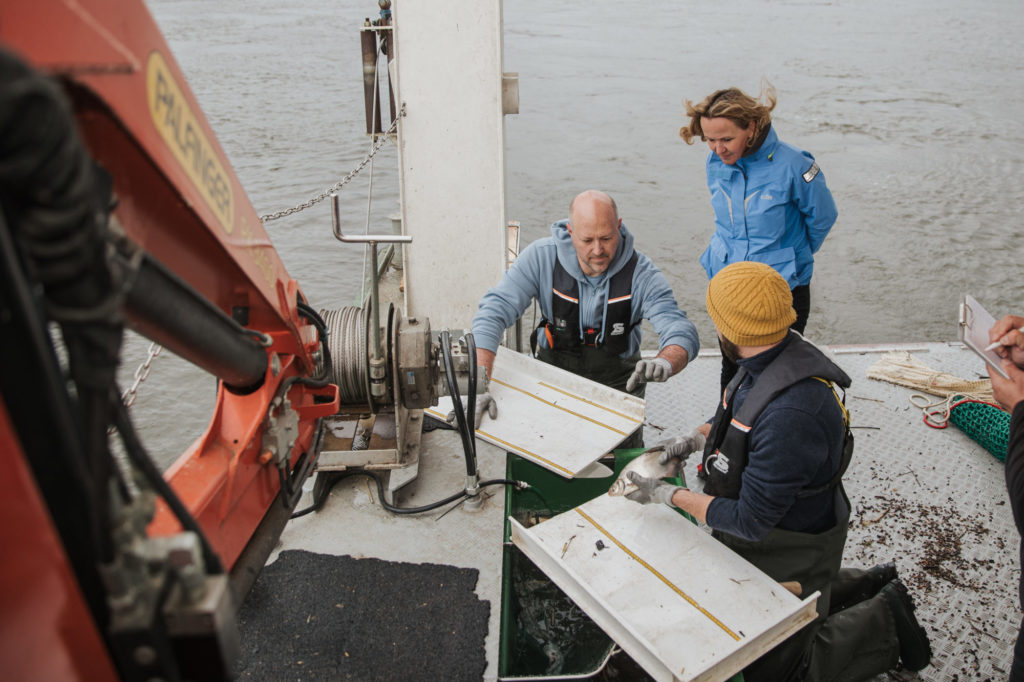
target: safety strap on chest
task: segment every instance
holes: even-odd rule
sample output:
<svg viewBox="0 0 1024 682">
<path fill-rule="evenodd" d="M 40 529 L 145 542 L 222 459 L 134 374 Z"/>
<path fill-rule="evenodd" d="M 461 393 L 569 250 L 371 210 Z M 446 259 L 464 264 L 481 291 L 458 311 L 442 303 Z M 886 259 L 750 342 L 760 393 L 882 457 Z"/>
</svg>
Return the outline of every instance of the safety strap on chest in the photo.
<svg viewBox="0 0 1024 682">
<path fill-rule="evenodd" d="M 583 345 L 597 347 L 615 356 L 628 351 L 630 334 L 635 325 L 631 323 L 632 313 L 632 282 L 638 256 L 635 251 L 623 267 L 609 279 L 608 297 L 605 306 L 602 329 L 580 329 L 579 283 L 561 264 L 556 257 L 553 269 L 551 301 L 552 320 L 543 319 L 531 335 L 531 349 L 536 355 L 537 333 L 544 332 L 550 349 L 557 350 L 574 350 Z"/>
<path fill-rule="evenodd" d="M 798 498 L 813 496 L 831 488 L 839 483 L 852 458 L 853 437 L 849 427 L 849 414 L 845 404 L 845 392 L 841 399 L 835 385 L 850 386 L 849 377 L 816 349 L 813 345 L 796 335 L 778 358 L 767 367 L 747 394 L 739 410 L 733 410 L 734 395 L 746 376 L 746 370 L 741 367 L 724 392 L 713 422 L 713 429 L 706 444 L 700 473 L 707 479 L 704 490 L 710 494 L 738 498 L 742 473 L 747 464 L 750 429 L 761 413 L 782 391 L 804 379 L 813 378 L 829 385 L 843 415 L 844 429 L 844 441 L 840 465 L 836 473 L 826 484 L 802 490 L 797 494 Z M 833 378 L 824 378 L 818 373 L 823 373 Z"/>
<path fill-rule="evenodd" d="M 840 465 L 835 475 L 826 483 L 820 486 L 805 489 L 797 493 L 796 497 L 800 499 L 816 495 L 832 488 L 839 484 L 851 461 L 854 447 L 854 437 L 850 428 L 850 415 L 845 403 L 845 389 L 841 398 L 836 388 L 836 384 L 823 378 L 815 376 L 813 378 L 824 383 L 829 386 L 842 412 L 844 427 L 844 439 Z"/>
</svg>

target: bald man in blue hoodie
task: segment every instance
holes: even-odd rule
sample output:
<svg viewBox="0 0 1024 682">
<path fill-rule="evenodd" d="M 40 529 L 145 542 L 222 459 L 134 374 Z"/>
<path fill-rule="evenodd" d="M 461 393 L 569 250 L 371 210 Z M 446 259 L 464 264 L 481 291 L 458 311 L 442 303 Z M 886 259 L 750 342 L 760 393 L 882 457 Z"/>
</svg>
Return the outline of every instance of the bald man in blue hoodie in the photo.
<svg viewBox="0 0 1024 682">
<path fill-rule="evenodd" d="M 539 239 L 525 248 L 498 284 L 483 296 L 472 325 L 478 361 L 490 373 L 501 338 L 536 298 L 543 318 L 531 338 L 531 345 L 539 359 L 605 385 L 643 397 L 647 381 L 664 381 L 682 370 L 697 353 L 700 345 L 695 327 L 679 307 L 665 277 L 652 261 L 634 248 L 634 238 L 620 218 L 614 200 L 604 192 L 589 189 L 576 196 L 570 204 L 569 218 L 552 224 L 550 237 Z M 659 349 L 655 358 L 641 359 L 641 321 L 648 319 L 659 337 Z M 626 442 L 623 447 L 640 446 L 643 434 L 639 431 L 634 443 Z"/>
</svg>

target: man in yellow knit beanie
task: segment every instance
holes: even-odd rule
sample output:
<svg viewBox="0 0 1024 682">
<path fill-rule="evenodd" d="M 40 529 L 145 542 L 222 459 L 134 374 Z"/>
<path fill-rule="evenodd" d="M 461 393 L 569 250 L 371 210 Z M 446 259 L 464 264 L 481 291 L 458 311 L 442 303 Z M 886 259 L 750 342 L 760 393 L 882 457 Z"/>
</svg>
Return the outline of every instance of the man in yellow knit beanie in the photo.
<svg viewBox="0 0 1024 682">
<path fill-rule="evenodd" d="M 790 328 L 796 316 L 788 283 L 770 266 L 754 262 L 738 262 L 721 269 L 707 285 L 706 307 L 718 333 L 723 353 L 736 363 L 737 371 L 724 390 L 712 424 L 701 427 L 706 436 L 700 475 L 705 481 L 703 493 L 630 474 L 639 489 L 627 497 L 640 503 L 663 503 L 683 509 L 713 529 L 713 536 L 777 581 L 800 583 L 802 599 L 819 591 L 817 619 L 743 670 L 745 681 L 868 679 L 897 666 L 916 671 L 928 665 L 932 651 L 926 634 L 913 615 L 914 606 L 906 587 L 897 577 L 894 563 L 865 570 L 840 568 L 851 506 L 840 481 L 853 452 L 847 414 L 834 386 L 849 387 L 851 379 L 821 351 Z"/>
<path fill-rule="evenodd" d="M 784 339 L 790 326 L 796 320 L 796 313 L 792 306 L 792 294 L 785 280 L 770 266 L 756 262 L 740 262 L 731 265 L 720 271 L 709 283 L 706 296 L 706 304 L 708 312 L 719 333 L 732 344 L 756 347 L 771 345 Z"/>
</svg>

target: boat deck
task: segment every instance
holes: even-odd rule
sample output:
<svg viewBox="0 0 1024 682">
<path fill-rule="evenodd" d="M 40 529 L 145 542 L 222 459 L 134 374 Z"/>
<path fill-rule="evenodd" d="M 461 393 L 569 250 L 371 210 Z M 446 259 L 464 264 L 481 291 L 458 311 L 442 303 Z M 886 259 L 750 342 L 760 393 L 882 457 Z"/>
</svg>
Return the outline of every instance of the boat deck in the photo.
<svg viewBox="0 0 1024 682">
<path fill-rule="evenodd" d="M 486 489 L 493 495 L 479 510 L 448 509 L 412 516 L 395 516 L 382 509 L 367 477 L 353 477 L 336 484 L 322 510 L 290 522 L 251 596 L 261 607 L 242 610 L 243 655 L 239 679 L 496 679 L 501 584 L 503 493 L 500 486 Z M 866 378 L 865 372 L 887 349 L 907 350 L 933 369 L 976 380 L 982 361 L 957 343 L 832 348 L 835 358 L 854 380 L 847 396 L 857 448 L 845 482 L 853 507 L 845 564 L 865 567 L 893 559 L 916 601 L 918 617 L 931 635 L 933 664 L 919 674 L 891 673 L 877 679 L 967 680 L 1006 679 L 1021 616 L 1017 600 L 1019 539 L 1007 501 L 1002 463 L 954 426 L 940 430 L 925 425 L 906 388 Z M 645 439 L 650 444 L 693 428 L 711 414 L 718 390 L 720 362 L 717 352 L 704 352 L 678 378 L 649 386 Z M 419 506 L 460 491 L 465 475 L 461 449 L 452 431 L 424 433 L 420 477 L 398 493 L 399 506 Z M 256 613 L 283 594 L 299 612 L 271 634 Z M 478 454 L 482 480 L 504 476 L 505 452 L 479 441 Z M 687 464 L 687 480 L 695 480 L 695 460 Z"/>
<path fill-rule="evenodd" d="M 1021 620 L 1017 589 L 1020 572 L 1018 549 L 1019 540 L 1007 499 L 1002 463 L 952 424 L 945 429 L 930 428 L 923 422 L 921 410 L 911 405 L 909 389 L 866 377 L 866 370 L 887 350 L 906 350 L 932 368 L 969 380 L 978 379 L 983 362 L 959 344 L 928 343 L 891 346 L 834 346 L 834 358 L 854 380 L 846 400 L 856 441 L 854 457 L 844 481 L 853 508 L 844 564 L 867 567 L 893 559 L 917 604 L 917 616 L 930 635 L 933 651 L 932 665 L 917 675 L 900 673 L 900 678 L 942 681 L 1005 679 L 1010 669 L 1013 645 Z M 651 391 L 646 418 L 654 424 L 666 426 L 666 437 L 692 427 L 710 415 L 704 400 L 696 401 L 697 387 L 718 387 L 720 360 L 702 357 L 670 383 L 672 397 Z M 694 480 L 696 461 L 687 465 L 688 480 Z"/>
</svg>

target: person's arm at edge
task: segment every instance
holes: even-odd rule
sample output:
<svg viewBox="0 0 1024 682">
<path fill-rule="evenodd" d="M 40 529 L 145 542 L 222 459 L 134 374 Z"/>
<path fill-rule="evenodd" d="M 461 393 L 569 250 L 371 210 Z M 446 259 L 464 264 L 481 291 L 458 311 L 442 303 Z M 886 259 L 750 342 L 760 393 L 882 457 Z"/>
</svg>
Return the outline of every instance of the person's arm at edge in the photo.
<svg viewBox="0 0 1024 682">
<path fill-rule="evenodd" d="M 486 368 L 488 380 L 492 376 L 493 370 L 493 366 L 496 355 L 495 352 L 482 348 L 476 348 L 477 361 L 477 365 Z"/>
<path fill-rule="evenodd" d="M 683 488 L 679 488 L 673 494 L 671 500 L 672 505 L 690 514 L 700 522 L 706 524 L 707 510 L 711 503 L 715 498 L 712 496 L 696 492 Z"/>
<path fill-rule="evenodd" d="M 802 174 L 807 168 L 797 169 L 793 181 L 796 188 L 795 196 L 798 209 L 803 216 L 806 227 L 808 241 L 812 253 L 817 253 L 838 218 L 838 211 L 832 194 L 825 181 L 824 173 L 819 167 L 819 171 L 816 177 L 808 183 L 803 180 Z"/>
<path fill-rule="evenodd" d="M 1000 357 L 1014 361 L 1018 361 L 1024 353 L 1024 333 L 1019 331 L 1024 325 L 1024 317 L 1008 314 L 997 321 L 989 331 L 990 342 L 999 342 L 1003 345 L 998 346 L 995 351 Z"/>
<path fill-rule="evenodd" d="M 672 367 L 672 374 L 673 376 L 681 371 L 687 366 L 689 359 L 688 352 L 682 346 L 671 344 L 661 349 L 656 357 L 665 359 L 669 361 Z"/>
<path fill-rule="evenodd" d="M 1011 378 L 1005 379 L 993 372 L 990 376 L 995 399 L 1011 412 L 1009 431 L 1009 439 L 1004 470 L 1005 481 L 1011 509 L 1018 530 L 1024 528 L 1024 500 L 1021 493 L 1024 489 L 1024 374 L 1011 360 L 1003 359 L 1003 366 Z"/>
<path fill-rule="evenodd" d="M 1024 399 L 1024 372 L 1009 359 L 1003 358 L 1002 365 L 1010 378 L 1006 379 L 994 372 L 989 374 L 995 400 L 1012 413 L 1015 409 Z"/>
<path fill-rule="evenodd" d="M 500 343 L 502 334 L 520 317 L 540 290 L 542 275 L 545 269 L 550 270 L 549 260 L 554 257 L 553 253 L 546 255 L 545 240 L 539 240 L 527 246 L 497 284 L 486 292 L 480 301 L 471 326 L 476 343 L 478 364 L 487 367 L 489 374 L 493 366 L 494 355 Z M 490 352 L 490 358 L 481 355 L 480 350 Z M 545 307 L 541 301 L 542 314 Z"/>
</svg>

